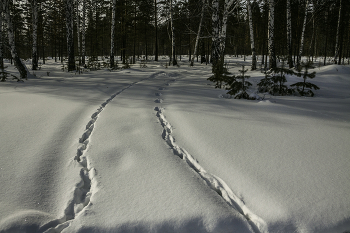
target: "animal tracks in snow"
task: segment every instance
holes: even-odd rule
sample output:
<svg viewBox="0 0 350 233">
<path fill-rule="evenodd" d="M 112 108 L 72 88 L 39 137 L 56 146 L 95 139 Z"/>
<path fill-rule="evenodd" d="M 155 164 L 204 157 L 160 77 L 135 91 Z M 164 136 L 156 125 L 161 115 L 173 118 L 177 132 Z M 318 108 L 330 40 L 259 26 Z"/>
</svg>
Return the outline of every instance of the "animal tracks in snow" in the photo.
<svg viewBox="0 0 350 233">
<path fill-rule="evenodd" d="M 253 213 L 247 208 L 242 200 L 236 196 L 226 183 L 220 178 L 214 175 L 207 172 L 204 168 L 199 165 L 198 161 L 183 148 L 175 143 L 175 139 L 172 135 L 173 129 L 170 123 L 166 119 L 164 112 L 164 108 L 157 106 L 154 109 L 159 120 L 163 128 L 162 137 L 167 143 L 173 151 L 174 154 L 178 156 L 186 162 L 206 183 L 210 188 L 218 193 L 226 202 L 230 206 L 236 210 L 245 217 L 251 226 L 253 230 L 257 233 L 268 232 L 266 223 L 259 217 Z M 169 86 L 171 81 L 175 83 L 176 79 L 174 79 L 164 85 Z M 159 102 L 159 98 L 154 102 L 158 103 L 162 103 L 163 101 Z M 156 97 L 163 94 L 156 92 Z M 163 90 L 166 89 L 162 87 L 158 90 Z"/>
<path fill-rule="evenodd" d="M 69 202 L 65 210 L 63 219 L 59 220 L 59 224 L 45 231 L 45 233 L 58 233 L 69 226 L 72 220 L 74 220 L 77 215 L 84 210 L 84 208 L 90 204 L 90 199 L 94 192 L 93 186 L 94 178 L 97 173 L 95 168 L 91 167 L 85 152 L 87 150 L 92 133 L 95 127 L 95 124 L 98 119 L 99 115 L 110 102 L 118 95 L 124 91 L 128 89 L 134 85 L 142 81 L 156 77 L 156 76 L 165 72 L 157 72 L 149 77 L 141 80 L 137 82 L 133 82 L 121 90 L 112 95 L 104 102 L 100 106 L 91 116 L 90 120 L 86 125 L 85 130 L 82 135 L 79 139 L 79 145 L 74 160 L 81 166 L 80 173 L 80 177 L 81 179 L 76 186 L 74 190 L 72 199 Z"/>
</svg>

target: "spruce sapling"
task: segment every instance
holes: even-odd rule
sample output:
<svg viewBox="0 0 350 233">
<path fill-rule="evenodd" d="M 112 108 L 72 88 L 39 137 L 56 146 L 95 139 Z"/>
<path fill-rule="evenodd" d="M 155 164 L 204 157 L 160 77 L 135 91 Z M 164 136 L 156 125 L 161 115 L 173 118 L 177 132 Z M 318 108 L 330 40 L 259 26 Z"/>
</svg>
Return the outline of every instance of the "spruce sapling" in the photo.
<svg viewBox="0 0 350 233">
<path fill-rule="evenodd" d="M 292 75 L 296 74 L 291 70 L 287 68 L 285 68 L 285 58 L 282 58 L 282 65 L 283 66 L 270 69 L 270 73 L 273 74 L 271 78 L 271 80 L 273 83 L 271 86 L 271 88 L 270 93 L 274 95 L 278 93 L 278 94 L 282 95 L 287 94 L 288 89 L 286 85 L 283 84 L 288 81 L 286 79 L 286 74 Z"/>
<path fill-rule="evenodd" d="M 250 82 L 246 81 L 250 76 L 246 76 L 245 73 L 249 70 L 245 69 L 245 67 L 243 64 L 242 68 L 243 69 L 238 71 L 242 74 L 241 75 L 235 76 L 235 75 L 229 78 L 226 82 L 227 87 L 226 90 L 228 90 L 227 94 L 234 95 L 235 97 L 233 98 L 238 99 L 244 98 L 245 99 L 250 99 L 249 96 L 249 94 L 245 91 L 252 85 Z"/>
<path fill-rule="evenodd" d="M 208 80 L 215 83 L 215 88 L 222 88 L 223 83 L 225 83 L 229 77 L 228 75 L 230 74 L 227 69 L 228 68 L 225 68 L 222 60 L 220 58 L 214 65 L 213 63 L 212 71 L 213 75 L 206 80 Z"/>
<path fill-rule="evenodd" d="M 314 95 L 313 91 L 311 89 L 317 90 L 320 89 L 317 85 L 311 83 L 306 81 L 307 78 L 311 79 L 315 78 L 316 74 L 316 72 L 309 73 L 308 71 L 310 68 L 314 68 L 311 61 L 305 63 L 303 62 L 298 70 L 298 74 L 297 72 L 298 77 L 302 77 L 304 79 L 303 82 L 298 82 L 291 85 L 291 87 L 297 87 L 297 90 L 301 96 L 303 96 L 307 95 L 311 97 L 315 96 Z M 304 69 L 304 73 L 300 72 L 303 70 L 301 69 Z M 307 89 L 307 90 L 305 89 L 306 87 Z"/>
</svg>

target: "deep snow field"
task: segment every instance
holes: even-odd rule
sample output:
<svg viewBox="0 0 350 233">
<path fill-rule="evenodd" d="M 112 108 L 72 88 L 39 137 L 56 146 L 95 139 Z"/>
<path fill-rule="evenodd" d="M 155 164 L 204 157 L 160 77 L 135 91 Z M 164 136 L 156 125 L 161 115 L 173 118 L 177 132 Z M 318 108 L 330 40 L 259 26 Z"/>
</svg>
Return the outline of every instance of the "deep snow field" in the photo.
<svg viewBox="0 0 350 233">
<path fill-rule="evenodd" d="M 146 69 L 134 64 L 131 68 L 111 72 L 106 69 L 78 73 L 62 71 L 60 63 L 50 60 L 24 83 L 9 80 L 0 84 L 0 233 L 43 232 L 155 232 L 159 233 L 176 232 L 180 233 L 279 232 L 287 233 L 350 232 L 350 66 L 330 65 L 313 69 L 317 74 L 311 82 L 321 87 L 312 97 L 260 95 L 264 100 L 240 100 L 228 98 L 224 89 L 217 89 L 207 79 L 211 74 L 211 66 L 197 63 L 191 68 L 186 61 L 179 67 L 165 67 L 166 60 L 148 63 Z M 230 73 L 237 74 L 243 63 L 249 67 L 250 59 L 227 57 Z M 256 89 L 256 84 L 264 75 L 259 71 L 249 71 L 253 94 Z M 6 61 L 7 70 L 16 75 L 15 68 Z M 288 85 L 302 79 L 288 76 Z"/>
</svg>

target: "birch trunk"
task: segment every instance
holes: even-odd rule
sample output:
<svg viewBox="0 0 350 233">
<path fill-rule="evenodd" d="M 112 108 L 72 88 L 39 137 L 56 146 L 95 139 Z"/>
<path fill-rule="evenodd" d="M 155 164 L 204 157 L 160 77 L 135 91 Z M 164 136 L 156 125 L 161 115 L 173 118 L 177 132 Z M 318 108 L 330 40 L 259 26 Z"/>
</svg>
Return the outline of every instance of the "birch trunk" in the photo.
<svg viewBox="0 0 350 233">
<path fill-rule="evenodd" d="M 112 0 L 112 17 L 111 34 L 111 41 L 110 58 L 110 67 L 113 69 L 115 67 L 114 54 L 115 46 L 114 48 L 115 42 L 114 44 L 115 31 L 115 27 L 116 9 L 116 0 Z"/>
<path fill-rule="evenodd" d="M 254 39 L 253 23 L 252 18 L 252 13 L 250 0 L 247 0 L 248 13 L 249 17 L 250 36 L 251 45 L 252 55 L 252 63 L 251 70 L 256 70 L 256 63 L 257 63 L 256 59 L 256 55 Z"/>
<path fill-rule="evenodd" d="M 158 25 L 157 12 L 157 0 L 154 0 L 154 11 L 155 27 L 155 61 L 158 61 L 158 27 L 157 23 Z"/>
<path fill-rule="evenodd" d="M 339 11 L 338 21 L 337 26 L 336 41 L 335 50 L 334 61 L 336 65 L 338 63 L 337 60 L 338 55 L 339 51 L 339 37 L 341 21 L 341 16 L 342 4 L 342 0 L 340 0 Z M 340 65 L 340 60 L 339 62 Z"/>
<path fill-rule="evenodd" d="M 76 14 L 77 20 L 76 18 L 77 28 L 77 41 L 78 51 L 79 63 L 79 67 L 81 64 L 81 60 L 80 56 L 81 54 L 80 37 L 80 29 L 81 31 L 80 24 L 80 12 L 79 10 L 80 0 L 76 0 Z"/>
<path fill-rule="evenodd" d="M 297 59 L 297 66 L 299 67 L 301 62 L 301 58 L 303 51 L 304 43 L 304 39 L 306 24 L 308 8 L 309 3 L 308 3 L 309 1 L 307 0 L 306 3 L 305 7 L 304 20 L 303 25 L 301 38 L 300 47 L 299 53 Z"/>
<path fill-rule="evenodd" d="M 272 69 L 276 68 L 277 64 L 276 63 L 275 46 L 274 37 L 274 6 L 275 8 L 274 0 L 269 0 L 269 12 L 268 31 L 268 41 L 269 59 L 269 68 Z"/>
<path fill-rule="evenodd" d="M 0 68 L 2 72 L 4 72 L 4 68 L 3 55 L 4 54 L 3 51 L 4 51 L 3 48 L 3 21 L 2 23 L 3 15 L 2 16 L 3 7 L 1 3 L 0 5 Z"/>
<path fill-rule="evenodd" d="M 9 1 L 11 0 L 2 0 L 3 4 L 4 18 L 7 25 L 8 37 L 10 49 L 10 51 L 16 67 L 20 74 L 20 78 L 23 79 L 27 79 L 28 74 L 29 72 L 27 68 L 21 60 L 18 55 L 15 44 L 14 34 L 14 30 L 12 22 L 12 20 L 9 7 Z"/>
<path fill-rule="evenodd" d="M 198 30 L 196 38 L 195 46 L 193 56 L 191 60 L 190 66 L 191 65 L 192 67 L 194 63 L 194 59 L 198 52 L 198 47 L 199 39 L 201 32 L 202 25 L 204 16 L 205 6 L 205 1 L 207 0 L 203 0 L 202 2 L 203 6 L 202 4 L 201 16 Z"/>
<path fill-rule="evenodd" d="M 37 41 L 37 37 L 38 19 L 38 9 L 37 0 L 33 0 L 31 1 L 32 9 L 32 26 L 33 32 L 32 36 L 33 40 L 32 49 L 32 70 L 37 70 L 38 66 L 38 60 Z"/>
<path fill-rule="evenodd" d="M 82 58 L 81 61 L 82 59 L 82 64 L 85 68 L 85 54 L 86 56 L 85 49 L 85 43 L 86 39 L 85 41 L 86 29 L 86 0 L 82 0 L 82 12 L 83 10 L 82 19 L 82 45 L 81 50 L 82 50 L 81 54 Z"/>
<path fill-rule="evenodd" d="M 215 66 L 219 59 L 220 51 L 220 46 L 218 42 L 219 38 L 220 23 L 219 16 L 219 1 L 217 0 L 212 0 L 212 12 L 213 10 L 212 17 L 212 62 L 213 66 Z"/>
<path fill-rule="evenodd" d="M 287 7 L 286 5 L 287 11 L 287 44 L 288 56 L 288 60 L 289 68 L 295 67 L 294 66 L 292 56 L 292 30 L 291 13 L 291 5 L 290 1 L 292 0 L 287 0 Z"/>
<path fill-rule="evenodd" d="M 67 38 L 67 45 L 68 65 L 68 71 L 72 71 L 75 70 L 75 66 L 74 47 L 74 37 L 73 33 L 74 23 L 73 16 L 74 18 L 74 4 L 73 0 L 66 0 L 66 18 Z"/>
<path fill-rule="evenodd" d="M 174 28 L 173 21 L 173 9 L 172 4 L 173 6 L 172 0 L 170 0 L 170 19 L 171 35 L 172 51 L 172 55 L 171 53 L 172 59 L 172 64 L 173 66 L 177 65 L 176 57 L 175 52 L 175 45 L 176 47 L 175 40 Z"/>
</svg>

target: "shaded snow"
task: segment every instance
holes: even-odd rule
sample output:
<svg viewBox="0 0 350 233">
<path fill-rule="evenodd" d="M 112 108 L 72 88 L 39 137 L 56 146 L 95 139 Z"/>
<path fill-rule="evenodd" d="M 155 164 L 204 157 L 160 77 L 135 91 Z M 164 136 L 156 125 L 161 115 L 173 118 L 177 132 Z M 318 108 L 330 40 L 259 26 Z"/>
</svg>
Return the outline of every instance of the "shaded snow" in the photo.
<svg viewBox="0 0 350 233">
<path fill-rule="evenodd" d="M 142 69 L 135 68 L 113 72 L 103 70 L 78 74 L 62 72 L 59 66 L 49 60 L 36 74 L 36 78 L 20 83 L 10 81 L 0 84 L 0 152 L 0 232 L 229 232 L 342 232 L 350 230 L 350 187 L 348 169 L 350 165 L 349 151 L 350 125 L 350 67 L 332 65 L 314 69 L 318 74 L 312 82 L 321 87 L 313 98 L 290 96 L 259 95 L 265 99 L 252 101 L 223 98 L 225 91 L 216 89 L 206 80 L 210 75 L 210 67 L 197 64 L 191 68 L 184 64 L 179 68 L 162 68 L 161 63 L 147 64 L 148 68 Z M 248 64 L 248 60 L 230 58 L 230 72 L 237 72 L 240 64 Z M 259 71 L 247 73 L 254 86 L 263 75 Z M 298 77 L 289 77 L 289 84 L 298 81 Z M 15 72 L 11 65 L 9 71 Z"/>
</svg>

